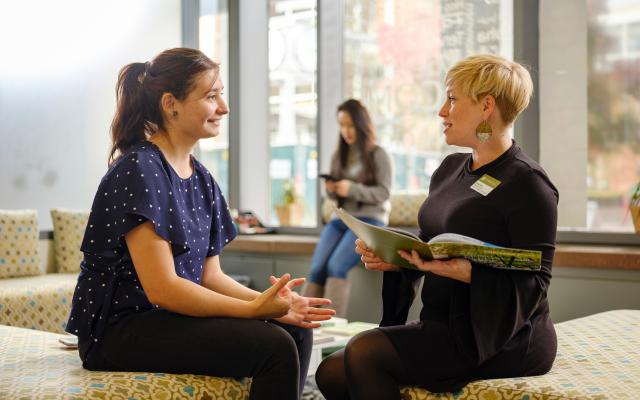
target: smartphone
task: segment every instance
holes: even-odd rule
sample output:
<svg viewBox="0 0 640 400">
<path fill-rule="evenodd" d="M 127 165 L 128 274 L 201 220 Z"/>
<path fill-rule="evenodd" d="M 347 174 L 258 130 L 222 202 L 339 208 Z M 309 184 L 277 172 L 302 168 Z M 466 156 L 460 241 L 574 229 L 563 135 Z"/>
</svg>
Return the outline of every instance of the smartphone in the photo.
<svg viewBox="0 0 640 400">
<path fill-rule="evenodd" d="M 78 347 L 78 337 L 76 336 L 64 336 L 66 337 L 59 338 L 59 342 L 69 349 L 77 349 Z"/>
<path fill-rule="evenodd" d="M 329 181 L 335 182 L 339 180 L 338 179 L 329 174 L 319 174 L 318 177 L 326 180 Z"/>
</svg>

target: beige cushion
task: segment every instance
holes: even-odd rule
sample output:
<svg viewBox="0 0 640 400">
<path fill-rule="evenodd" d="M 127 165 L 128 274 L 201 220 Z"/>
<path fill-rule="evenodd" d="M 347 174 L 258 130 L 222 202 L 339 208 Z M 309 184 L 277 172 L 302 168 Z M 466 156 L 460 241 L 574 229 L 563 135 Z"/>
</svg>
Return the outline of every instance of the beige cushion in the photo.
<svg viewBox="0 0 640 400">
<path fill-rule="evenodd" d="M 39 234 L 36 210 L 0 210 L 0 278 L 23 276 L 39 275 L 43 273 L 40 266 L 39 243 L 38 244 Z"/>
<path fill-rule="evenodd" d="M 186 374 L 151 373 L 141 372 L 94 372 L 83 369 L 77 350 L 66 350 L 58 341 L 63 335 L 0 325 L 0 399 L 59 400 L 92 399 L 113 400 L 136 399 L 160 399 L 211 400 L 215 399 L 234 400 L 248 399 L 251 380 L 247 378 L 235 379 Z"/>
<path fill-rule="evenodd" d="M 77 273 L 65 274 L 50 273 L 38 276 L 24 277 L 5 279 L 0 279 L 0 324 L 60 333 L 63 333 L 68 319 L 71 306 L 72 298 L 77 281 Z"/>
<path fill-rule="evenodd" d="M 83 254 L 80 250 L 89 215 L 89 211 L 81 210 L 59 209 L 52 209 L 51 213 L 54 229 L 54 243 L 57 271 L 61 273 L 79 272 Z"/>
<path fill-rule="evenodd" d="M 419 210 L 426 197 L 426 193 L 411 194 L 401 193 L 391 194 L 390 200 L 391 206 L 388 225 L 394 227 L 417 227 L 417 218 Z M 321 207 L 322 222 L 327 223 L 331 218 L 336 202 L 328 198 L 324 198 Z"/>
<path fill-rule="evenodd" d="M 400 227 L 416 227 L 419 210 L 426 198 L 426 193 L 409 194 L 403 193 L 392 194 L 390 200 L 391 204 L 391 208 L 389 216 L 389 226 Z"/>
<path fill-rule="evenodd" d="M 435 394 L 417 387 L 405 387 L 401 389 L 403 399 L 419 400 L 468 399 L 533 399 L 548 400 L 581 399 L 637 399 L 640 393 L 640 310 L 615 310 L 560 323 L 555 325 L 558 337 L 557 357 L 550 372 L 541 376 L 484 380 L 472 382 L 456 393 Z"/>
</svg>

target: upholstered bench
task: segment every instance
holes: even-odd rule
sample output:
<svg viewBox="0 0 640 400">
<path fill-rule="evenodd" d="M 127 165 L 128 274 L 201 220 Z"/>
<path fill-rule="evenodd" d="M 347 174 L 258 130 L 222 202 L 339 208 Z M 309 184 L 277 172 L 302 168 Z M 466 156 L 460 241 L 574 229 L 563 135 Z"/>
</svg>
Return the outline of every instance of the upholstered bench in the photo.
<svg viewBox="0 0 640 400">
<path fill-rule="evenodd" d="M 640 399 L 640 310 L 616 310 L 555 324 L 558 336 L 558 354 L 552 370 L 546 375 L 534 377 L 487 380 L 473 382 L 457 393 L 433 394 L 423 389 L 408 387 L 402 389 L 402 397 L 407 400 L 458 399 L 496 399 L 530 400 L 541 399 L 549 400 L 570 399 Z"/>
<path fill-rule="evenodd" d="M 182 375 L 155 373 L 95 372 L 83 369 L 76 350 L 67 350 L 57 340 L 64 335 L 14 327 L 0 326 L 0 399 L 27 399 L 31 400 L 58 399 L 191 399 L 205 400 L 222 399 L 248 399 L 249 379 L 238 380 L 192 375 Z"/>
<path fill-rule="evenodd" d="M 53 273 L 37 276 L 0 279 L 0 324 L 60 333 L 64 333 L 64 328 L 67 322 L 72 298 L 77 279 L 77 273 Z"/>
<path fill-rule="evenodd" d="M 52 210 L 52 216 L 58 233 L 55 241 L 39 239 L 37 211 L 33 210 L 0 210 L 0 324 L 63 333 L 68 316 L 82 256 L 78 247 L 87 218 L 84 214 L 72 211 Z"/>
<path fill-rule="evenodd" d="M 513 399 L 527 400 L 592 399 L 637 399 L 640 392 L 640 311 L 617 310 L 556 324 L 559 340 L 558 355 L 552 370 L 545 376 L 475 381 L 456 393 L 432 394 L 421 388 L 407 387 L 400 389 L 403 399 L 422 400 L 441 399 L 480 399 L 484 400 Z M 248 395 L 248 380 L 236 380 L 200 376 L 145 373 L 92 372 L 82 369 L 76 351 L 65 350 L 56 340 L 62 335 L 0 325 L 0 399 L 89 399 L 93 398 L 108 399 L 246 399 Z"/>
</svg>

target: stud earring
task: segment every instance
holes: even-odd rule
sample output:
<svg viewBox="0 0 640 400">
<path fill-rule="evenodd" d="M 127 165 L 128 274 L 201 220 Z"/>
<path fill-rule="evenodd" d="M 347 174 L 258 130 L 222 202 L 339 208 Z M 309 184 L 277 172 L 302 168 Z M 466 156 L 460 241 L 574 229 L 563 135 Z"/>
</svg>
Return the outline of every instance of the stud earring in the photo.
<svg viewBox="0 0 640 400">
<path fill-rule="evenodd" d="M 476 129 L 476 136 L 479 141 L 483 143 L 485 143 L 489 140 L 492 135 L 492 129 L 491 127 L 485 119 Z"/>
<path fill-rule="evenodd" d="M 173 117 L 177 117 L 178 116 L 178 112 L 177 111 L 173 111 L 172 114 Z"/>
</svg>

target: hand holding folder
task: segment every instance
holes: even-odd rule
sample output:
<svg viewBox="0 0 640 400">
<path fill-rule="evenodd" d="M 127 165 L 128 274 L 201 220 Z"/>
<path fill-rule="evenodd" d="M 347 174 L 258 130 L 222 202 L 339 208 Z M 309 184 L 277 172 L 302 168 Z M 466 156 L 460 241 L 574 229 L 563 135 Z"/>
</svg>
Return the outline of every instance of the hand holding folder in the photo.
<svg viewBox="0 0 640 400">
<path fill-rule="evenodd" d="M 514 270 L 537 271 L 541 269 L 541 251 L 500 247 L 463 235 L 447 233 L 436 236 L 426 243 L 411 233 L 394 229 L 375 226 L 364 222 L 352 216 L 342 209 L 336 209 L 335 213 L 351 230 L 357 237 L 364 241 L 371 250 L 385 262 L 406 268 L 418 269 L 398 255 L 398 250 L 404 250 L 410 252 L 415 249 L 424 260 L 438 260 L 454 258 L 464 258 L 474 262 L 497 268 Z"/>
</svg>

